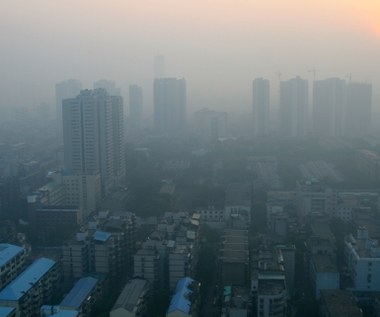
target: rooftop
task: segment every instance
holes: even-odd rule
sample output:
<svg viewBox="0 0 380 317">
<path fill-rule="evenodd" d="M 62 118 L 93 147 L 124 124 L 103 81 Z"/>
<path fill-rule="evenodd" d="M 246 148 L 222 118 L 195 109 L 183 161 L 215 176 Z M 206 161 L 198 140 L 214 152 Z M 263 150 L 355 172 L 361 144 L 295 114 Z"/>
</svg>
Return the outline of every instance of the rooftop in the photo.
<svg viewBox="0 0 380 317">
<path fill-rule="evenodd" d="M 98 241 L 103 242 L 107 241 L 111 236 L 111 233 L 103 231 L 97 230 L 93 235 L 94 240 Z"/>
<path fill-rule="evenodd" d="M 24 250 L 23 248 L 15 245 L 3 243 L 1 243 L 0 246 L 0 267 L 1 267 L 11 260 L 13 258 L 19 254 L 21 254 Z"/>
<path fill-rule="evenodd" d="M 337 273 L 338 271 L 336 264 L 330 256 L 326 255 L 314 255 L 312 258 L 313 263 L 317 273 Z"/>
<path fill-rule="evenodd" d="M 56 263 L 56 262 L 50 259 L 44 258 L 40 258 L 34 262 L 10 284 L 0 292 L 0 300 L 18 301 L 18 300 L 33 287 L 33 285 L 39 281 Z"/>
<path fill-rule="evenodd" d="M 0 316 L 3 317 L 11 316 L 11 315 L 15 309 L 16 308 L 10 307 L 1 307 L 0 305 Z"/>
<path fill-rule="evenodd" d="M 180 311 L 186 314 L 190 313 L 192 302 L 191 304 L 190 295 L 193 293 L 189 286 L 196 281 L 188 277 L 183 277 L 185 278 L 180 279 L 177 284 L 176 287 L 175 292 L 171 300 L 167 313 L 170 313 L 176 311 Z"/>
<path fill-rule="evenodd" d="M 138 303 L 140 298 L 145 295 L 149 288 L 149 284 L 148 281 L 141 279 L 133 279 L 127 283 L 122 292 L 119 296 L 117 300 L 112 309 L 115 310 L 119 308 L 123 308 L 128 311 L 132 312 L 134 308 Z"/>
<path fill-rule="evenodd" d="M 323 303 L 325 307 L 329 313 L 329 316 L 334 317 L 361 317 L 364 315 L 359 307 L 358 307 L 353 295 L 349 291 L 341 290 L 321 290 L 321 298 Z"/>
<path fill-rule="evenodd" d="M 96 286 L 98 282 L 99 281 L 95 278 L 91 277 L 86 277 L 80 279 L 65 297 L 60 304 L 60 306 L 74 308 L 79 310 L 79 309 L 82 304 L 91 293 Z"/>
</svg>

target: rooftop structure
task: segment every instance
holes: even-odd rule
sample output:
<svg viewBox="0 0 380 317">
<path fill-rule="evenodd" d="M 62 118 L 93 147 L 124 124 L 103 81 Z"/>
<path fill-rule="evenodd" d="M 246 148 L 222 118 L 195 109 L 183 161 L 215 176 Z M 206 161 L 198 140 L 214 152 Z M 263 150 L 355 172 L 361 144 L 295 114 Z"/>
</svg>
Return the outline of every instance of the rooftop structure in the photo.
<svg viewBox="0 0 380 317">
<path fill-rule="evenodd" d="M 127 283 L 122 292 L 119 296 L 110 313 L 110 317 L 127 316 L 141 316 L 146 309 L 148 297 L 149 297 L 150 285 L 148 281 L 143 279 L 133 279 Z"/>
<path fill-rule="evenodd" d="M 321 292 L 321 311 L 323 317 L 342 317 L 340 316 L 349 317 L 362 317 L 363 313 L 357 305 L 356 301 L 352 293 L 348 291 L 342 290 L 333 290 L 329 291 L 325 290 Z"/>
<path fill-rule="evenodd" d="M 7 301 L 18 300 L 34 286 L 49 270 L 53 268 L 56 262 L 50 259 L 44 258 L 40 258 L 34 262 L 21 274 L 10 284 L 0 292 L 0 301 Z"/>
<path fill-rule="evenodd" d="M 5 243 L 1 243 L 0 246 L 0 268 L 3 268 L 8 262 L 12 261 L 15 257 L 23 255 L 24 251 L 24 248 L 14 245 Z"/>
<path fill-rule="evenodd" d="M 60 308 L 69 308 L 75 310 L 81 311 L 81 309 L 84 304 L 88 299 L 90 295 L 94 292 L 98 283 L 98 279 L 91 277 L 86 277 L 80 279 L 65 297 L 60 304 Z"/>
<path fill-rule="evenodd" d="M 177 285 L 175 289 L 175 292 L 172 298 L 166 315 L 167 317 L 174 316 L 176 312 L 182 312 L 186 316 L 192 316 L 192 310 L 194 310 L 194 305 L 196 301 L 196 293 L 197 289 L 193 286 L 198 285 L 196 281 L 188 277 L 184 277 L 178 281 Z"/>
</svg>

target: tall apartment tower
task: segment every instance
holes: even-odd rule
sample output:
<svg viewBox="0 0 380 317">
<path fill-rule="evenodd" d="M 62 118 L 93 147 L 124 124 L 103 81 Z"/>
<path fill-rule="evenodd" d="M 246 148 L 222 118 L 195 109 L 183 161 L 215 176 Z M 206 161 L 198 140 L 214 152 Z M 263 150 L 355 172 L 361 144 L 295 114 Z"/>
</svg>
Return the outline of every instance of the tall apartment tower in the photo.
<svg viewBox="0 0 380 317">
<path fill-rule="evenodd" d="M 346 135 L 351 136 L 361 136 L 368 133 L 370 127 L 371 119 L 372 95 L 372 85 L 368 83 L 351 82 L 347 84 L 347 98 L 345 128 Z"/>
<path fill-rule="evenodd" d="M 258 136 L 268 134 L 270 127 L 270 84 L 269 80 L 261 78 L 256 78 L 253 82 L 252 86 L 253 100 L 253 126 L 254 136 Z"/>
<path fill-rule="evenodd" d="M 142 89 L 140 86 L 136 85 L 130 85 L 129 88 L 129 116 L 131 128 L 135 131 L 141 128 L 142 115 L 143 105 L 143 98 Z"/>
<path fill-rule="evenodd" d="M 170 135 L 175 135 L 184 132 L 186 127 L 186 84 L 185 79 L 169 78 L 156 78 L 154 81 L 154 118 L 155 128 L 158 133 L 162 133 Z"/>
<path fill-rule="evenodd" d="M 345 123 L 345 109 L 347 100 L 346 97 L 346 83 L 344 80 L 336 78 L 330 78 L 325 80 L 315 81 L 313 85 L 313 130 L 317 135 L 324 136 L 338 137 L 344 135 Z"/>
<path fill-rule="evenodd" d="M 82 88 L 82 86 L 81 82 L 75 79 L 69 79 L 69 80 L 58 83 L 55 85 L 56 105 L 57 130 L 57 133 L 60 139 L 62 136 L 62 102 L 64 99 L 73 98 L 79 94 Z"/>
<path fill-rule="evenodd" d="M 300 78 L 301 77 L 297 77 L 280 83 L 280 117 L 281 133 L 289 137 L 301 137 L 306 134 L 308 105 L 308 81 Z"/>
<path fill-rule="evenodd" d="M 64 164 L 66 172 L 71 175 L 93 175 L 100 174 L 103 193 L 107 193 L 111 187 L 124 178 L 125 174 L 124 140 L 123 123 L 123 102 L 121 97 L 117 96 L 109 96 L 104 89 L 98 89 L 94 90 L 84 90 L 75 98 L 63 100 L 63 126 L 64 148 Z"/>
</svg>

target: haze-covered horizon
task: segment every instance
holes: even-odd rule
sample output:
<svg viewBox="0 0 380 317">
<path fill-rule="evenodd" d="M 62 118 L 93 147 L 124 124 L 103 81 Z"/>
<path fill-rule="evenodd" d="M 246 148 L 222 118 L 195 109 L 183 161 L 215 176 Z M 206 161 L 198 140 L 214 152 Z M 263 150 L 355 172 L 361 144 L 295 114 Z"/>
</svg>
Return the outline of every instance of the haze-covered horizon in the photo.
<svg viewBox="0 0 380 317">
<path fill-rule="evenodd" d="M 159 53 L 166 57 L 166 76 L 186 78 L 189 110 L 207 107 L 219 110 L 251 110 L 251 85 L 254 77 L 270 78 L 273 92 L 277 89 L 280 71 L 282 81 L 297 76 L 313 81 L 313 74 L 310 70 L 316 70 L 316 80 L 333 77 L 373 83 L 373 110 L 378 112 L 380 101 L 380 72 L 378 68 L 380 60 L 380 3 L 374 0 L 356 1 L 297 0 L 287 1 L 201 1 L 181 2 L 173 0 L 107 1 L 61 1 L 37 0 L 30 2 L 19 0 L 3 0 L 0 5 L 0 34 L 2 41 L 1 60 L 0 105 L 29 105 L 47 102 L 55 109 L 54 84 L 70 78 L 76 78 L 82 82 L 84 88 L 92 88 L 93 82 L 102 78 L 115 81 L 126 96 L 128 85 L 137 83 L 144 88 L 144 106 L 150 110 L 152 103 L 153 57 Z"/>
</svg>

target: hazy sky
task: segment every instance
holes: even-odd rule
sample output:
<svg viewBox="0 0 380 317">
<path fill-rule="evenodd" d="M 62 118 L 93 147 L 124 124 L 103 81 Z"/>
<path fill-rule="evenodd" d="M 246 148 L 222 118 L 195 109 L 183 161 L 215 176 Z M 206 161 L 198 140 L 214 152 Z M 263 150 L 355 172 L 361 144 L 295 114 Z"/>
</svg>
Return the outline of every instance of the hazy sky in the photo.
<svg viewBox="0 0 380 317">
<path fill-rule="evenodd" d="M 221 108 L 233 107 L 249 109 L 251 102 L 251 82 L 253 78 L 262 76 L 271 79 L 274 85 L 278 83 L 276 72 L 281 71 L 283 80 L 298 75 L 311 80 L 313 76 L 308 70 L 315 69 L 317 79 L 335 76 L 343 78 L 352 73 L 352 80 L 372 81 L 375 92 L 375 104 L 380 104 L 380 0 L 217 0 L 102 0 L 0 0 L 0 105 L 21 103 L 30 98 L 36 103 L 46 101 L 54 103 L 54 83 L 70 78 L 76 78 L 82 81 L 85 87 L 91 87 L 93 81 L 102 78 L 114 80 L 124 89 L 131 83 L 141 84 L 145 89 L 146 108 L 150 106 L 154 55 L 161 54 L 166 57 L 167 75 L 187 78 L 189 105 L 198 108 L 202 107 Z"/>
</svg>

